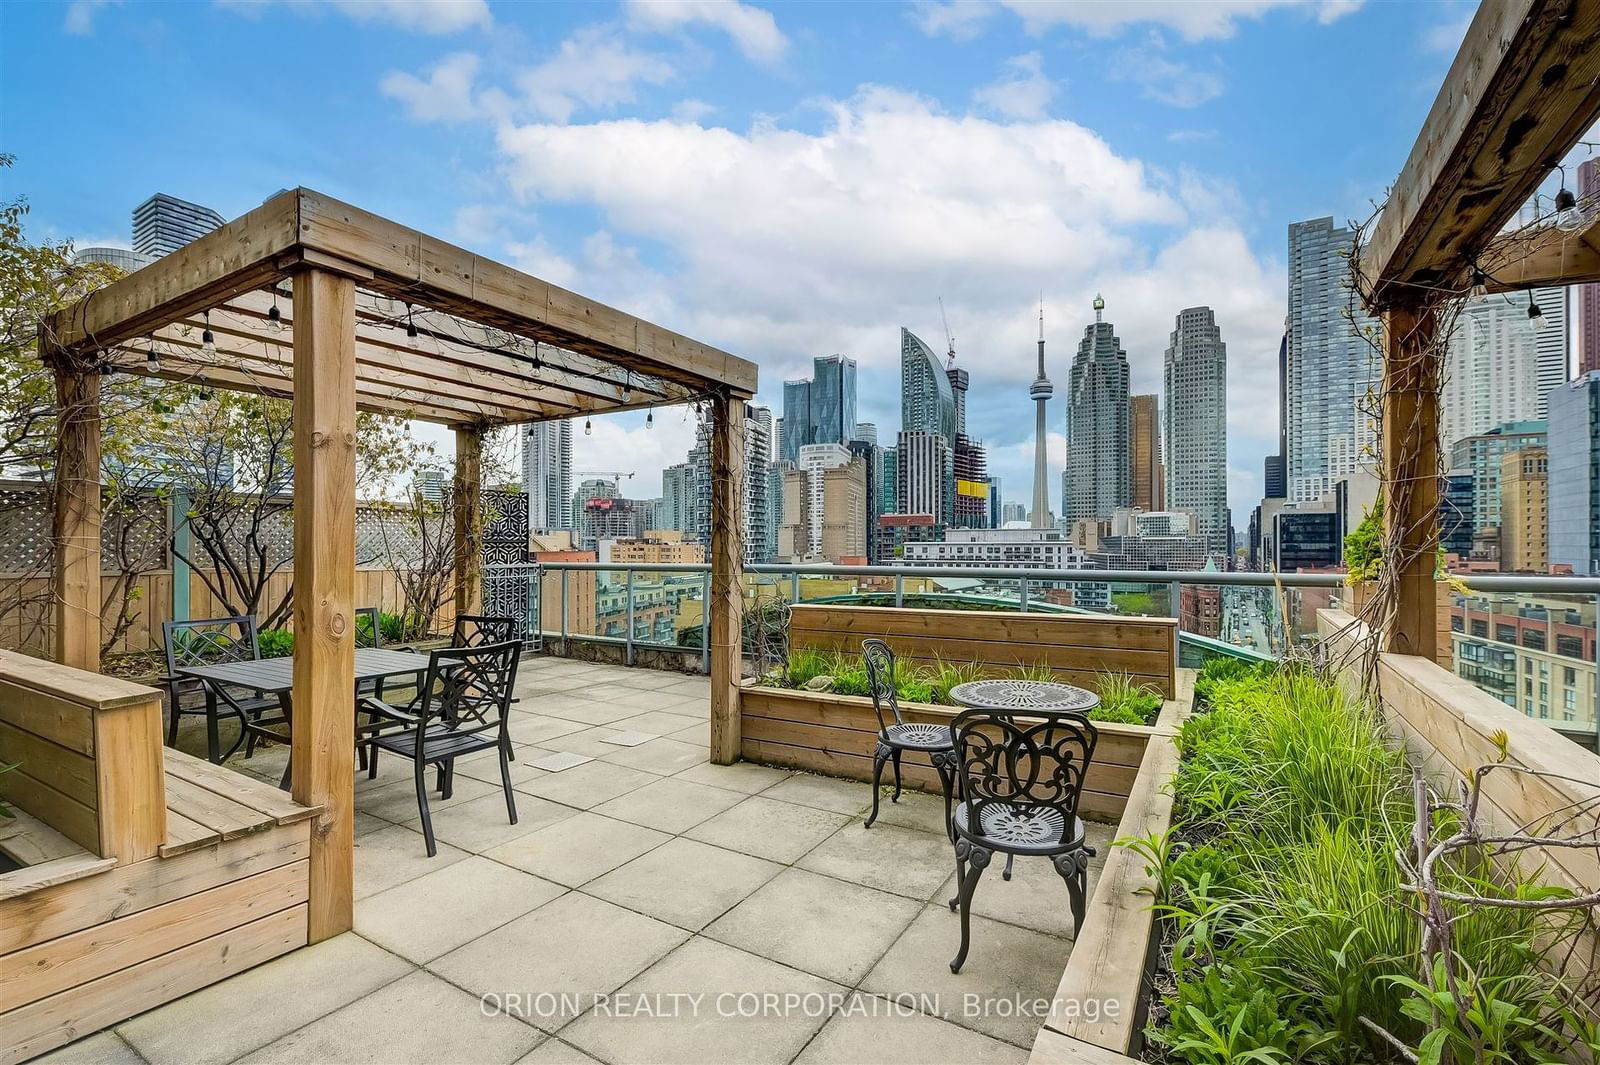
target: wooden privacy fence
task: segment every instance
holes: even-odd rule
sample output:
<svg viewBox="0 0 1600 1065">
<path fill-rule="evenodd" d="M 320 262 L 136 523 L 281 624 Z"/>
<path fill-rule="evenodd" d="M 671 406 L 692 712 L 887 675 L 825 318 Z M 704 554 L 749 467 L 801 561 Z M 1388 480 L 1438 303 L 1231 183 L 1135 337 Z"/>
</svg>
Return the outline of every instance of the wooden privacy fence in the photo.
<svg viewBox="0 0 1600 1065">
<path fill-rule="evenodd" d="M 1128 673 L 1134 681 L 1158 689 L 1166 700 L 1177 695 L 1178 622 L 1170 618 L 1123 618 L 1110 616 L 818 605 L 795 605 L 790 616 L 790 648 L 836 650 L 859 655 L 863 639 L 878 638 L 888 643 L 899 658 L 918 665 L 981 663 L 999 673 L 1015 667 L 1044 664 L 1071 682 L 1093 687 L 1100 672 Z"/>
<path fill-rule="evenodd" d="M 52 654 L 54 631 L 54 606 L 47 577 L 0 576 L 0 649 L 45 656 Z M 109 650 L 111 654 L 161 650 L 161 624 L 173 618 L 172 572 L 165 570 L 140 573 L 134 579 L 130 623 Z M 358 606 L 374 606 L 385 612 L 401 613 L 405 599 L 397 574 L 389 568 L 357 569 L 354 595 Z M 194 619 L 224 616 L 231 612 L 206 584 L 201 572 L 190 572 L 189 617 Z M 293 574 L 286 568 L 268 578 L 259 621 L 290 591 Z M 115 622 L 119 578 L 113 575 L 102 576 L 102 602 L 112 599 L 103 622 L 103 631 L 109 635 Z M 433 629 L 447 628 L 454 620 L 453 593 L 448 596 L 433 622 Z"/>
</svg>

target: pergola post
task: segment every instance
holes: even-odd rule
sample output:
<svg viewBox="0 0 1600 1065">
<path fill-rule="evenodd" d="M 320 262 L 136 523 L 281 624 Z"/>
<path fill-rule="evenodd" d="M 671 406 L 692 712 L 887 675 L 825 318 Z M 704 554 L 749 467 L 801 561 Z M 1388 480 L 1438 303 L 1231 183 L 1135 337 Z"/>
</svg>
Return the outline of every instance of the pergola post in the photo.
<svg viewBox="0 0 1600 1065">
<path fill-rule="evenodd" d="M 99 671 L 101 635 L 101 489 L 100 480 L 101 432 L 100 375 L 92 368 L 69 366 L 65 359 L 55 371 L 59 406 L 57 462 L 53 523 L 55 547 L 55 651 L 59 663 L 90 671 Z"/>
<path fill-rule="evenodd" d="M 738 761 L 741 753 L 740 688 L 742 665 L 743 562 L 745 399 L 719 391 L 711 402 L 712 430 L 710 451 L 711 511 L 710 563 L 711 569 L 711 596 L 706 608 L 710 621 L 710 760 L 723 766 Z"/>
<path fill-rule="evenodd" d="M 1438 645 L 1438 612 L 1434 578 L 1437 564 L 1439 492 L 1439 395 L 1440 369 L 1433 341 L 1437 323 L 1433 308 L 1393 307 L 1384 313 L 1383 432 L 1382 477 L 1385 493 L 1383 517 L 1388 563 L 1393 566 L 1393 609 L 1388 612 L 1383 644 L 1388 651 L 1435 659 Z"/>
<path fill-rule="evenodd" d="M 456 458 L 453 489 L 455 530 L 454 599 L 456 615 L 481 613 L 482 593 L 482 503 L 481 480 L 482 456 L 482 429 L 477 426 L 456 426 L 455 431 Z"/>
<path fill-rule="evenodd" d="M 351 929 L 353 913 L 354 632 L 356 424 L 355 283 L 349 278 L 313 268 L 296 274 L 293 281 L 294 325 L 294 521 L 292 791 L 295 802 L 320 808 L 311 833 L 308 939 L 314 943 Z"/>
</svg>

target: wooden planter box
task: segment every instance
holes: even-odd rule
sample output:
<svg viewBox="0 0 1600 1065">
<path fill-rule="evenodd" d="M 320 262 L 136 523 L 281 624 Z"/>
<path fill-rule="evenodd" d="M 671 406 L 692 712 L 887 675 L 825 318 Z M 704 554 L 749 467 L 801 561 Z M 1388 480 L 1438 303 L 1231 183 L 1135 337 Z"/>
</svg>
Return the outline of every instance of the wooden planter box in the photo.
<svg viewBox="0 0 1600 1065">
<path fill-rule="evenodd" d="M 871 698 L 750 685 L 742 690 L 740 702 L 742 757 L 746 760 L 870 782 L 878 725 Z M 1087 777 L 1081 807 L 1083 817 L 1113 822 L 1122 817 L 1151 736 L 1170 731 L 1163 719 L 1177 712 L 1177 700 L 1168 700 L 1155 726 L 1094 722 L 1100 736 Z M 939 779 L 926 758 L 913 755 L 903 760 L 903 776 L 907 786 L 939 795 Z M 949 707 L 903 703 L 901 711 L 908 722 L 947 724 L 959 710 Z"/>
</svg>

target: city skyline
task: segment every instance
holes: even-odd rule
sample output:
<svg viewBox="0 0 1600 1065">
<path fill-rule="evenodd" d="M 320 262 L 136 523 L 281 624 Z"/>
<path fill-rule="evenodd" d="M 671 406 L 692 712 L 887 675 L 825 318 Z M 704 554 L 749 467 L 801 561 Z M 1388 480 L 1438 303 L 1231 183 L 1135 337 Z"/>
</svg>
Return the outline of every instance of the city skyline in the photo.
<svg viewBox="0 0 1600 1065">
<path fill-rule="evenodd" d="M 10 181 L 33 200 L 32 227 L 88 245 L 125 233 L 128 212 L 156 190 L 236 216 L 282 187 L 313 186 L 758 361 L 764 404 L 780 412 L 779 382 L 806 372 L 814 356 L 840 351 L 860 363 L 861 420 L 878 422 L 892 443 L 900 324 L 942 348 L 941 295 L 965 365 L 976 373 L 967 420 L 1013 500 L 1026 501 L 1032 466 L 1031 430 L 1014 403 L 1033 376 L 1039 290 L 1044 290 L 1057 394 L 1047 414 L 1053 436 L 1063 422 L 1065 361 L 1095 290 L 1115 303 L 1136 393 L 1157 393 L 1170 317 L 1184 306 L 1213 305 L 1229 336 L 1231 507 L 1241 516 L 1260 494 L 1260 467 L 1277 427 L 1260 423 L 1283 314 L 1283 225 L 1307 217 L 1364 218 L 1411 142 L 1472 8 L 1468 5 L 1074 5 L 1029 22 L 998 5 L 729 5 L 743 20 L 651 19 L 648 4 L 515 6 L 490 3 L 377 5 L 361 19 L 334 5 L 14 5 L 7 30 L 41 47 L 13 50 L 0 82 L 17 99 L 51 76 L 50 55 L 84 69 L 118 69 L 124 117 L 70 138 L 56 116 L 93 111 L 89 84 L 59 85 L 49 105 L 10 115 L 7 149 L 19 157 Z M 604 468 L 626 447 L 643 493 L 692 446 L 693 419 L 660 410 L 650 431 L 639 414 L 596 420 L 593 436 L 575 435 L 575 465 Z M 264 49 L 282 54 L 294 97 L 272 101 L 239 85 L 228 57 Z M 1283 84 L 1326 86 L 1403 67 L 1416 75 L 1382 97 L 1321 90 L 1286 95 Z M 198 138 L 143 151 L 163 130 L 198 124 L 252 129 L 248 145 Z M 1327 128 L 1361 128 L 1342 166 L 1326 166 Z M 1065 448 L 1051 439 L 1050 484 L 1057 485 Z M 651 158 L 645 168 L 602 163 L 636 154 Z M 562 63 L 575 50 L 607 62 Z"/>
</svg>

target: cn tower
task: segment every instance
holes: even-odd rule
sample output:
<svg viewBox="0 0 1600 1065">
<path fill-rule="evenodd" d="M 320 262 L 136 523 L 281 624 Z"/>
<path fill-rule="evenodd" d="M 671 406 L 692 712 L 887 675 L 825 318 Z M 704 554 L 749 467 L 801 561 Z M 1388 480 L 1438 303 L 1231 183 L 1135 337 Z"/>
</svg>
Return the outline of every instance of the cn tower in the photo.
<svg viewBox="0 0 1600 1065">
<path fill-rule="evenodd" d="M 1037 377 L 1030 386 L 1029 394 L 1036 406 L 1036 438 L 1033 497 L 1029 521 L 1032 528 L 1042 529 L 1050 526 L 1047 481 L 1046 406 L 1053 393 L 1053 388 L 1045 374 L 1044 351 L 1045 347 L 1042 297 L 1039 312 L 1038 367 Z"/>
</svg>

